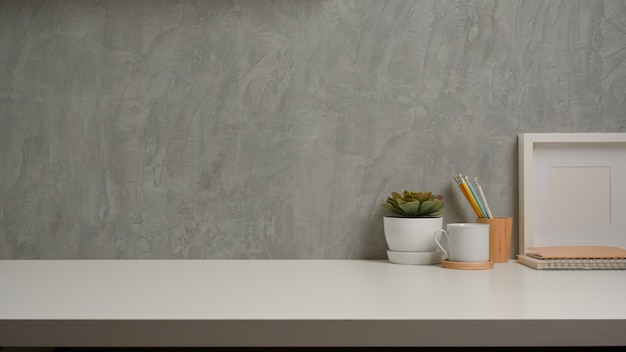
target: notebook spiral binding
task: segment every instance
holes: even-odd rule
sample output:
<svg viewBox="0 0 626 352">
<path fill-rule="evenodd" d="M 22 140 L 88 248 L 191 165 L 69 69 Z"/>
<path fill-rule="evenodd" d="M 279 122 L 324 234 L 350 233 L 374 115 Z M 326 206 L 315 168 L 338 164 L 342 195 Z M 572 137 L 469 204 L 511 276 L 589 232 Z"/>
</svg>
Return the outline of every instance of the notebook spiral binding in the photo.
<svg viewBox="0 0 626 352">
<path fill-rule="evenodd" d="M 557 259 L 543 260 L 545 269 L 554 270 L 622 270 L 626 269 L 626 259 L 612 258 L 606 259 Z"/>
</svg>

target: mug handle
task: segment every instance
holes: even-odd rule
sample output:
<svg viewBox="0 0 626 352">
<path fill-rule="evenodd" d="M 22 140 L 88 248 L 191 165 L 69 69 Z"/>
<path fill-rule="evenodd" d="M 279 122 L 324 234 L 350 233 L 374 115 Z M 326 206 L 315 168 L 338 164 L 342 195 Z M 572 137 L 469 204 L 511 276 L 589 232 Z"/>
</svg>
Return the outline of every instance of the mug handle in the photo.
<svg viewBox="0 0 626 352">
<path fill-rule="evenodd" d="M 441 249 L 444 254 L 445 258 L 448 259 L 449 257 L 447 250 L 445 249 L 439 241 L 438 239 L 438 235 L 439 233 L 443 233 L 446 237 L 447 240 L 449 236 L 447 231 L 443 229 L 436 229 L 434 233 L 434 239 L 436 244 L 439 249 Z"/>
</svg>

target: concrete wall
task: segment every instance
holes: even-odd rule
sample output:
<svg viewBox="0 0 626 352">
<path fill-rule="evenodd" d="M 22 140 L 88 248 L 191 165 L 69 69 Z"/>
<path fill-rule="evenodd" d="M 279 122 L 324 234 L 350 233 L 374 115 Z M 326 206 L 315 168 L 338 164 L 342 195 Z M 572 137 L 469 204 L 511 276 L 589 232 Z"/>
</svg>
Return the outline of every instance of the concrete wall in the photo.
<svg viewBox="0 0 626 352">
<path fill-rule="evenodd" d="M 0 258 L 385 258 L 381 203 L 389 193 L 403 188 L 443 193 L 447 202 L 444 222 L 474 221 L 474 216 L 451 178 L 460 172 L 480 178 L 495 215 L 517 217 L 517 134 L 524 132 L 626 132 L 626 4 L 623 0 L 539 1 L 346 1 L 342 0 L 260 1 L 180 1 L 0 1 Z M 517 252 L 517 231 L 515 227 L 512 254 Z"/>
</svg>

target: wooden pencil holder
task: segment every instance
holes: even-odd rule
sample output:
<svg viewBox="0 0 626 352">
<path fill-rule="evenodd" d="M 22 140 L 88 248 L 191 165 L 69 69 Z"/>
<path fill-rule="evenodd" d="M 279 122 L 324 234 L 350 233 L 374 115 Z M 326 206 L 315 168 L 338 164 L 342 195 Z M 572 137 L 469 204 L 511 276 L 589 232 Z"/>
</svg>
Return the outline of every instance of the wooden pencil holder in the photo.
<svg viewBox="0 0 626 352">
<path fill-rule="evenodd" d="M 509 256 L 511 243 L 512 217 L 498 217 L 490 219 L 480 218 L 475 219 L 479 223 L 489 224 L 489 259 L 495 263 L 505 263 L 509 261 Z"/>
</svg>

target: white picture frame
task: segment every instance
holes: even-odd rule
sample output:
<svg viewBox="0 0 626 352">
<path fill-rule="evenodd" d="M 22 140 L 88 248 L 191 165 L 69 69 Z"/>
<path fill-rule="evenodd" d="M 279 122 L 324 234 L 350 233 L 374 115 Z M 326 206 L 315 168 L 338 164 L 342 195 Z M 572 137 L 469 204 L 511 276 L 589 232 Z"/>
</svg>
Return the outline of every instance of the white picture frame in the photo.
<svg viewBox="0 0 626 352">
<path fill-rule="evenodd" d="M 526 248 L 537 246 L 570 245 L 608 245 L 626 248 L 626 133 L 523 133 L 518 135 L 519 197 L 519 254 L 526 254 Z"/>
</svg>

